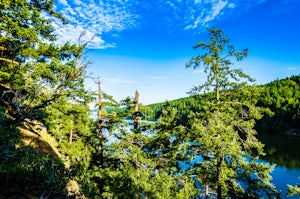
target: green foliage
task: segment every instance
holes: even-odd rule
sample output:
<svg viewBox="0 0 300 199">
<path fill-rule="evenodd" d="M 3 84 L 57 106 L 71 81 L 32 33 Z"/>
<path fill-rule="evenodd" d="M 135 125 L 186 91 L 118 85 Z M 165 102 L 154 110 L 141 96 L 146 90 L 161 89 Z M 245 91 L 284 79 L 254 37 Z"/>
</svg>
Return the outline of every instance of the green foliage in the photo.
<svg viewBox="0 0 300 199">
<path fill-rule="evenodd" d="M 123 167 L 119 170 L 114 172 L 113 173 L 109 171 L 105 172 L 106 175 L 111 175 L 106 179 L 110 179 L 106 184 L 105 190 L 106 188 L 107 192 L 102 196 L 105 198 L 152 198 L 154 199 L 159 198 L 163 199 L 182 198 L 192 198 L 192 194 L 195 193 L 192 182 L 187 182 L 184 180 L 189 180 L 184 177 L 180 176 L 175 177 L 164 172 L 162 173 L 154 173 L 147 168 L 140 168 L 136 169 L 131 167 Z M 179 180 L 185 183 L 183 189 L 178 186 Z"/>
<path fill-rule="evenodd" d="M 109 145 L 110 152 L 109 157 L 106 162 L 108 164 L 105 169 L 101 172 L 100 177 L 105 185 L 102 197 L 107 198 L 192 198 L 196 191 L 193 185 L 193 181 L 185 176 L 180 174 L 174 175 L 174 170 L 170 169 L 170 163 L 163 163 L 170 160 L 166 157 L 154 157 L 158 151 L 155 150 L 161 146 L 156 146 L 159 135 L 150 135 L 146 132 L 136 133 L 124 129 L 124 131 L 116 131 L 115 136 L 116 140 Z M 169 140 L 166 137 L 163 142 Z M 174 166 L 174 159 L 172 160 Z"/>
<path fill-rule="evenodd" d="M 53 1 L 19 0 L 10 1 L 2 0 L 0 4 L 0 109 L 0 119 L 1 141 L 5 142 L 1 161 L 1 184 L 6 184 L 11 188 L 21 189 L 36 196 L 42 196 L 43 192 L 54 197 L 56 193 L 61 194 L 66 194 L 64 190 L 67 180 L 74 178 L 81 179 L 75 175 L 83 174 L 77 171 L 83 165 L 88 166 L 94 149 L 90 141 L 93 135 L 88 105 L 91 99 L 91 94 L 84 89 L 84 79 L 86 63 L 83 58 L 84 49 L 86 44 L 78 45 L 67 43 L 60 45 L 54 43 L 57 37 L 51 24 L 53 19 L 60 19 L 64 21 L 61 15 L 54 11 Z M 23 146 L 18 134 L 14 134 L 23 122 L 28 121 L 42 121 L 58 144 L 59 157 L 51 157 L 45 154 L 40 154 L 41 146 Z M 40 139 L 42 133 L 38 130 L 31 132 Z"/>
<path fill-rule="evenodd" d="M 300 118 L 299 109 L 299 94 L 300 96 L 299 87 L 299 76 L 293 76 L 288 78 L 274 81 L 265 85 L 255 86 L 247 86 L 240 90 L 223 90 L 221 93 L 222 99 L 231 101 L 242 102 L 246 101 L 263 108 L 266 113 L 261 119 L 257 120 L 256 129 L 260 132 L 279 133 L 295 135 L 299 134 L 300 127 L 298 122 Z M 213 93 L 201 94 L 203 95 L 189 97 L 168 102 L 171 106 L 177 109 L 179 120 L 179 124 L 186 124 L 190 110 L 195 111 L 201 111 L 204 103 L 211 100 Z M 148 105 L 152 111 L 159 115 L 163 106 L 167 102 L 163 103 Z M 156 117 L 152 119 L 158 119 L 158 115 Z"/>
<path fill-rule="evenodd" d="M 59 15 L 53 11 L 53 1 L 33 1 L 17 0 L 15 1 L 0 1 L 1 16 L 0 25 L 0 50 L 1 82 L 1 95 L 2 107 L 6 108 L 5 115 L 2 116 L 0 122 L 3 124 L 9 124 L 21 122 L 26 118 L 39 119 L 45 107 L 60 100 L 60 97 L 67 96 L 84 98 L 83 78 L 85 65 L 78 64 L 85 46 L 78 46 L 73 44 L 67 43 L 60 46 L 54 43 L 56 37 L 53 32 L 53 28 L 50 20 Z"/>
<path fill-rule="evenodd" d="M 159 164 L 160 169 L 165 169 L 169 172 L 174 173 L 174 174 L 180 172 L 179 163 L 178 161 L 182 159 L 187 145 L 188 140 L 188 136 L 185 131 L 184 127 L 180 125 L 177 125 L 178 118 L 176 113 L 176 109 L 170 106 L 166 105 L 163 109 L 160 117 L 157 124 L 153 126 L 155 134 L 151 138 L 151 142 L 149 146 L 153 155 L 157 160 Z"/>
<path fill-rule="evenodd" d="M 203 102 L 210 97 L 211 97 L 211 93 L 210 93 L 200 96 L 195 96 L 169 101 L 168 101 L 161 103 L 152 104 L 147 106 L 148 108 L 147 112 L 145 113 L 147 121 L 148 120 L 156 120 L 162 115 L 162 111 L 163 107 L 167 106 L 171 106 L 175 108 L 178 115 L 177 117 L 178 117 L 177 123 L 178 125 L 187 123 L 187 117 L 191 110 L 192 111 L 201 111 Z"/>
<path fill-rule="evenodd" d="M 195 69 L 204 66 L 204 72 L 207 73 L 207 81 L 202 85 L 198 87 L 194 87 L 191 92 L 191 94 L 197 94 L 204 89 L 204 91 L 209 91 L 213 88 L 215 91 L 216 99 L 219 100 L 219 91 L 223 90 L 227 90 L 233 88 L 238 88 L 248 83 L 254 81 L 251 77 L 243 73 L 241 69 L 233 69 L 229 67 L 234 64 L 231 58 L 236 58 L 237 61 L 241 61 L 248 53 L 248 49 L 244 49 L 244 50 L 240 52 L 236 51 L 235 47 L 229 44 L 229 38 L 227 38 L 222 30 L 215 28 L 208 28 L 208 34 L 209 42 L 200 42 L 193 47 L 196 49 L 200 48 L 202 50 L 202 54 L 191 58 L 191 59 L 186 65 L 187 68 L 192 67 Z"/>
<path fill-rule="evenodd" d="M 297 185 L 293 185 L 295 186 L 290 185 L 286 185 L 288 186 L 288 196 L 290 196 L 299 195 L 300 197 L 300 188 L 299 184 Z M 299 178 L 300 180 L 300 177 Z"/>
<path fill-rule="evenodd" d="M 262 197 L 258 193 L 266 192 L 265 196 L 269 195 L 275 195 L 274 186 L 269 181 L 272 179 L 268 172 L 272 171 L 272 167 L 257 162 L 259 156 L 264 155 L 263 150 L 263 144 L 259 142 L 255 136 L 256 132 L 253 129 L 255 123 L 255 119 L 261 117 L 260 111 L 255 110 L 254 106 L 238 103 L 228 103 L 224 102 L 217 105 L 212 104 L 208 104 L 204 113 L 192 113 L 190 116 L 191 129 L 188 131 L 196 145 L 192 146 L 193 150 L 190 150 L 194 157 L 198 155 L 204 160 L 196 164 L 194 169 L 198 179 L 201 184 L 207 185 L 211 188 L 217 190 L 218 186 L 222 186 L 222 197 L 228 196 L 233 197 L 237 197 L 243 195 L 250 197 Z M 247 185 L 241 186 L 240 182 L 244 182 Z M 199 147 L 197 143 L 201 143 Z M 253 179 L 253 175 L 257 176 Z"/>
<path fill-rule="evenodd" d="M 248 82 L 254 81 L 250 77 L 238 69 L 231 69 L 232 62 L 228 57 L 235 57 L 239 62 L 247 53 L 247 49 L 242 52 L 237 52 L 233 46 L 228 45 L 229 39 L 225 37 L 222 30 L 213 28 L 209 30 L 209 43 L 200 42 L 194 48 L 201 47 L 204 53 L 191 59 L 187 66 L 197 68 L 203 63 L 205 72 L 208 76 L 207 80 L 203 85 L 197 88 L 208 90 L 213 89 L 215 94 L 214 100 L 207 101 L 203 108 L 203 111 L 190 114 L 188 134 L 190 135 L 191 148 L 188 153 L 193 157 L 200 156 L 204 159 L 191 167 L 198 181 L 204 186 L 213 190 L 217 193 L 217 198 L 230 197 L 239 197 L 243 196 L 252 197 L 272 197 L 278 193 L 270 182 L 271 178 L 269 174 L 273 169 L 269 165 L 257 163 L 258 157 L 264 155 L 263 150 L 263 144 L 259 142 L 255 136 L 256 132 L 253 128 L 256 120 L 262 118 L 262 110 L 258 108 L 253 104 L 245 99 L 241 102 L 234 101 L 226 90 L 230 89 L 234 92 L 243 92 L 243 86 Z M 246 188 L 241 186 L 240 181 L 246 182 Z M 225 97 L 220 97 L 220 94 L 226 94 Z M 247 81 L 241 82 L 242 78 Z M 225 92 L 220 91 L 225 90 Z"/>
<path fill-rule="evenodd" d="M 89 146 L 88 141 L 92 135 L 92 129 L 91 125 L 92 121 L 89 117 L 89 108 L 87 104 L 83 103 L 74 103 L 68 102 L 65 98 L 64 102 L 63 100 L 58 104 L 52 105 L 54 106 L 47 107 L 45 116 L 43 120 L 48 127 L 48 131 L 58 140 L 59 147 L 68 157 L 71 162 L 81 161 L 90 156 L 91 151 L 90 150 L 91 147 Z M 89 150 L 84 149 L 87 147 Z"/>
<path fill-rule="evenodd" d="M 134 99 L 128 96 L 120 102 L 120 107 L 118 107 L 114 109 L 110 109 L 111 113 L 113 111 L 117 113 L 121 117 L 123 117 L 127 119 L 132 120 L 135 113 L 135 103 L 136 103 Z M 145 106 L 139 103 L 138 105 L 139 109 L 137 114 L 138 114 L 139 117 L 143 119 L 150 120 L 155 117 L 153 117 L 153 115 L 154 112 L 147 106 Z"/>
<path fill-rule="evenodd" d="M 68 178 L 64 165 L 60 160 L 52 155 L 41 156 L 33 147 L 24 145 L 20 140 L 21 138 L 20 132 L 14 128 L 1 128 L 0 133 L 0 183 L 1 183 L 0 192 L 5 195 L 13 194 L 16 192 L 25 192 L 30 195 L 39 196 L 64 197 L 65 193 L 65 184 Z"/>
<path fill-rule="evenodd" d="M 300 111 L 300 85 L 300 76 L 292 76 L 292 77 L 280 80 L 274 81 L 264 86 L 263 87 L 264 91 L 258 99 L 258 105 L 269 108 L 275 114 L 271 115 L 266 115 L 258 124 L 259 130 L 274 133 L 282 133 L 299 134 L 300 124 L 299 125 L 300 114 L 299 109 Z"/>
</svg>

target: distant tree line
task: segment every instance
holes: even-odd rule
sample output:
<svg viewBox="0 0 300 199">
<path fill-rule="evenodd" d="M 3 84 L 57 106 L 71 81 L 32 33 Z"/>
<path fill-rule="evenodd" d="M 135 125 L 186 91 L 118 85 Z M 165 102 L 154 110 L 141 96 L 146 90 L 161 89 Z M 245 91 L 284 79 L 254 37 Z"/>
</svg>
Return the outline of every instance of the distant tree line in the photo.
<svg viewBox="0 0 300 199">
<path fill-rule="evenodd" d="M 294 135 L 300 135 L 300 77 L 298 74 L 287 78 L 274 81 L 264 85 L 245 87 L 246 93 L 226 91 L 226 95 L 224 98 L 231 92 L 230 97 L 233 100 L 241 101 L 246 99 L 254 102 L 258 106 L 269 109 L 268 114 L 265 114 L 262 118 L 258 120 L 255 128 L 260 132 L 279 133 Z M 188 119 L 187 117 L 190 111 L 201 111 L 201 103 L 211 99 L 211 93 L 207 93 L 171 101 L 148 105 L 150 112 L 145 114 L 149 120 L 158 120 L 164 106 L 171 106 L 177 109 L 179 124 L 186 124 Z"/>
</svg>

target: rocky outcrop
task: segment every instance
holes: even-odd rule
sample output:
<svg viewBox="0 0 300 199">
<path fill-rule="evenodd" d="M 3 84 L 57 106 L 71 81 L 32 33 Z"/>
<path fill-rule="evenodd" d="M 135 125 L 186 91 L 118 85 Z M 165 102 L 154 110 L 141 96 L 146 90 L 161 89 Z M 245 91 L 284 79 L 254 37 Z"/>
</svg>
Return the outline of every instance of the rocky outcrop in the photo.
<svg viewBox="0 0 300 199">
<path fill-rule="evenodd" d="M 21 142 L 26 146 L 30 146 L 35 149 L 42 156 L 51 154 L 55 157 L 57 158 L 62 157 L 57 149 L 58 144 L 55 138 L 52 136 L 47 132 L 47 128 L 42 124 L 44 123 L 35 120 L 33 121 L 26 119 L 18 128 L 21 134 Z"/>
</svg>

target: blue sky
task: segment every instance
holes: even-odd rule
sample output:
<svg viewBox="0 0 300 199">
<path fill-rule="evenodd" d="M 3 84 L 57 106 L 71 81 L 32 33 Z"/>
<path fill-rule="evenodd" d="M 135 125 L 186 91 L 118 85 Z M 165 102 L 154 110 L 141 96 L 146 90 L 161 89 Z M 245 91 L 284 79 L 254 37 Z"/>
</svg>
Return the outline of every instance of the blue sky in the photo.
<svg viewBox="0 0 300 199">
<path fill-rule="evenodd" d="M 202 70 L 185 69 L 185 64 L 191 57 L 202 52 L 192 49 L 197 42 L 206 40 L 206 26 L 216 26 L 224 30 L 225 34 L 231 39 L 231 43 L 239 50 L 249 47 L 249 56 L 243 61 L 235 65 L 257 80 L 257 84 L 263 84 L 279 78 L 300 74 L 300 0 L 55 0 L 56 9 L 66 17 L 70 24 L 62 26 L 58 20 L 53 22 L 60 41 L 68 41 L 77 42 L 81 32 L 85 32 L 83 40 L 92 40 L 87 51 L 88 58 L 91 62 L 88 72 L 101 78 L 103 90 L 118 100 L 134 95 L 135 90 L 139 90 L 141 103 L 146 104 L 165 101 L 187 96 L 186 92 L 190 90 L 193 86 L 201 84 L 205 79 L 205 75 Z M 93 90 L 97 87 L 91 80 L 87 80 L 87 87 Z"/>
</svg>

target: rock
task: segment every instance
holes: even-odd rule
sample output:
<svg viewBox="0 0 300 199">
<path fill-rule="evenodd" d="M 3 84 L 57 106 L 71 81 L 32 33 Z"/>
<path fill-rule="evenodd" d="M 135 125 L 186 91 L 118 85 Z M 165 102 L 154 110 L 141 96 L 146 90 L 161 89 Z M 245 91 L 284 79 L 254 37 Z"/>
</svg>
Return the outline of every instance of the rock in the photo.
<svg viewBox="0 0 300 199">
<path fill-rule="evenodd" d="M 66 185 L 67 194 L 69 197 L 72 196 L 80 196 L 80 188 L 77 182 L 73 180 L 70 180 Z"/>
</svg>

